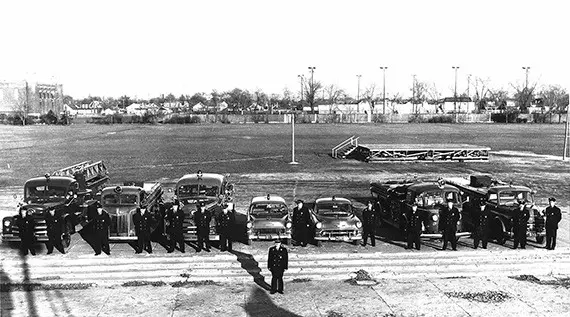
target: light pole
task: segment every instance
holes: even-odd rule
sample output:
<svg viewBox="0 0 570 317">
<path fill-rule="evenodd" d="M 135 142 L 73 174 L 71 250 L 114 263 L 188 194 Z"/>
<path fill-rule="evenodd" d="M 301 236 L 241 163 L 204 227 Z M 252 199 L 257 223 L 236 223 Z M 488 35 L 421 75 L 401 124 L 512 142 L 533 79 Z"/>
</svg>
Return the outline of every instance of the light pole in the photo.
<svg viewBox="0 0 570 317">
<path fill-rule="evenodd" d="M 522 67 L 523 70 L 525 70 L 526 77 L 525 82 L 525 90 L 528 90 L 528 78 L 530 67 Z"/>
<path fill-rule="evenodd" d="M 360 80 L 362 76 L 363 75 L 356 75 L 358 79 L 357 97 L 356 100 L 358 104 L 359 101 L 360 85 Z"/>
<path fill-rule="evenodd" d="M 412 91 L 412 112 L 415 112 L 415 108 L 414 110 L 415 104 L 415 88 L 416 76 L 417 75 L 413 74 L 413 78 Z"/>
<path fill-rule="evenodd" d="M 531 98 L 528 88 L 528 78 L 530 67 L 526 66 L 528 67 L 522 67 L 522 68 L 525 72 L 525 85 L 524 92 L 525 102 L 525 106 L 529 111 L 528 107 L 530 106 L 530 96 Z"/>
<path fill-rule="evenodd" d="M 468 84 L 467 87 L 467 97 L 470 97 L 470 82 L 471 74 L 468 74 L 467 79 Z"/>
<path fill-rule="evenodd" d="M 304 76 L 302 75 L 298 75 L 298 76 L 300 79 L 300 85 L 301 83 L 300 90 L 300 98 L 301 104 L 304 99 Z"/>
<path fill-rule="evenodd" d="M 457 113 L 457 72 L 459 68 L 458 66 L 452 66 L 452 67 L 455 71 L 455 78 L 454 95 L 454 112 Z"/>
<path fill-rule="evenodd" d="M 386 102 L 385 87 L 385 72 L 388 67 L 380 67 L 381 70 L 382 68 L 383 74 L 383 115 L 385 115 Z"/>
</svg>

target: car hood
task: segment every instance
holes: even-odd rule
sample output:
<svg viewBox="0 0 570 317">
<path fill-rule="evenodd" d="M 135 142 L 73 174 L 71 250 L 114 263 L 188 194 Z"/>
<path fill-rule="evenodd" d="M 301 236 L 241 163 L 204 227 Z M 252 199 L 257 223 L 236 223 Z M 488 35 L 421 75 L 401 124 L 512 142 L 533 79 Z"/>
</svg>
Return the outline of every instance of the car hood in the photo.
<svg viewBox="0 0 570 317">
<path fill-rule="evenodd" d="M 58 206 L 63 204 L 60 202 L 47 202 L 45 203 L 37 203 L 27 204 L 21 207 L 22 209 L 27 210 L 32 209 L 36 211 L 42 211 Z"/>
<path fill-rule="evenodd" d="M 259 229 L 266 228 L 285 228 L 287 222 L 289 222 L 289 217 L 290 216 L 286 215 L 282 217 L 274 216 L 276 217 L 258 217 L 251 215 L 249 217 L 251 222 L 253 222 L 254 229 L 255 228 Z"/>
<path fill-rule="evenodd" d="M 356 223 L 360 221 L 354 214 L 347 216 L 329 216 L 317 215 L 316 218 L 318 221 L 322 223 L 322 229 L 329 228 L 352 228 L 357 229 Z"/>
</svg>

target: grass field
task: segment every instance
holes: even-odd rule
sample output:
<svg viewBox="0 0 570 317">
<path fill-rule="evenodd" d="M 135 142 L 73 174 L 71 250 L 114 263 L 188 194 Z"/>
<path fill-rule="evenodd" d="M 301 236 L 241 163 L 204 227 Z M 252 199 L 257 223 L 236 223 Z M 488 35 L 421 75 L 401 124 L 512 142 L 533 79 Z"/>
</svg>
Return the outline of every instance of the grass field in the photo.
<svg viewBox="0 0 570 317">
<path fill-rule="evenodd" d="M 168 183 L 184 174 L 199 170 L 232 174 L 236 183 L 250 184 L 241 199 L 245 201 L 258 192 L 285 190 L 293 183 L 308 183 L 302 194 L 317 196 L 327 191 L 348 192 L 352 195 L 367 195 L 368 181 L 375 179 L 385 179 L 416 175 L 421 177 L 464 176 L 477 172 L 492 173 L 501 179 L 531 186 L 538 191 L 541 200 L 553 194 L 560 198 L 562 204 L 567 205 L 570 188 L 570 164 L 552 156 L 562 156 L 564 125 L 475 124 L 471 125 L 431 124 L 348 125 L 296 125 L 296 160 L 302 164 L 294 166 L 287 164 L 290 160 L 290 125 L 251 124 L 247 125 L 114 125 L 30 126 L 24 127 L 0 126 L 0 186 L 21 186 L 26 179 L 84 160 L 105 160 L 113 182 L 120 183 L 125 180 L 160 180 Z M 475 163 L 393 163 L 371 164 L 349 160 L 334 160 L 329 155 L 331 148 L 351 135 L 359 135 L 362 143 L 457 143 L 492 147 L 491 161 Z M 287 192 L 284 196 L 299 196 L 298 192 Z"/>
</svg>

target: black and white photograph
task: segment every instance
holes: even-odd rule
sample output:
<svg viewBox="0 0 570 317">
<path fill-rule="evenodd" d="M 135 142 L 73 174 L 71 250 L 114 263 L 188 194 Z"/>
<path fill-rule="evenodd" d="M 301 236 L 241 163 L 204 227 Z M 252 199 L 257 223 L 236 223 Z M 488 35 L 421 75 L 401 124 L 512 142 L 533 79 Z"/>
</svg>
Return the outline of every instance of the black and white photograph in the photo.
<svg viewBox="0 0 570 317">
<path fill-rule="evenodd" d="M 567 2 L 560 0 L 401 0 L 288 0 L 137 1 L 7 0 L 0 4 L 0 316 L 84 316 L 349 317 L 466 316 L 567 316 L 570 311 L 570 45 Z"/>
</svg>

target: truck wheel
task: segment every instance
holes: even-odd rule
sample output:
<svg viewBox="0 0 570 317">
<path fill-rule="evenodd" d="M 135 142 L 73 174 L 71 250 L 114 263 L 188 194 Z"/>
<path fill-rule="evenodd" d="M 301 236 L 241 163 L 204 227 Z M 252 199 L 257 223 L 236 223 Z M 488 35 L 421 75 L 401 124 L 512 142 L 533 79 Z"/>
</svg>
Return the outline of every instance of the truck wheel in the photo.
<svg viewBox="0 0 570 317">
<path fill-rule="evenodd" d="M 291 239 L 289 238 L 287 238 L 283 240 L 284 244 L 289 245 L 291 244 Z"/>
<path fill-rule="evenodd" d="M 62 243 L 64 250 L 67 250 L 69 247 L 71 243 L 71 235 L 73 231 L 73 228 L 71 222 L 68 220 L 67 219 L 64 228 L 64 230 L 62 234 Z"/>
<path fill-rule="evenodd" d="M 361 244 L 361 239 L 357 239 L 352 241 L 353 245 L 357 245 L 356 246 L 360 244 Z"/>
<path fill-rule="evenodd" d="M 246 245 L 247 244 L 248 245 L 252 245 L 252 239 L 247 239 Z"/>
<path fill-rule="evenodd" d="M 316 246 L 318 247 L 322 247 L 322 241 L 318 240 L 316 240 Z"/>
<path fill-rule="evenodd" d="M 544 242 L 544 236 L 536 236 L 536 242 L 539 244 L 543 244 Z"/>
</svg>

